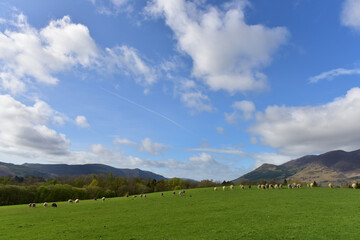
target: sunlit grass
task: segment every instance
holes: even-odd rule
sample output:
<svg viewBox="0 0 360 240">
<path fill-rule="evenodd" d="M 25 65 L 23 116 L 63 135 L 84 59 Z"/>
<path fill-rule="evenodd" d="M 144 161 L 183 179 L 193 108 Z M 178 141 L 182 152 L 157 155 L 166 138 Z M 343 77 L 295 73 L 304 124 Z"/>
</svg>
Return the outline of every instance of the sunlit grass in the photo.
<svg viewBox="0 0 360 240">
<path fill-rule="evenodd" d="M 0 207 L 0 239 L 358 239 L 360 235 L 360 230 L 357 226 L 360 221 L 360 191 L 351 189 L 305 188 L 301 189 L 259 190 L 254 188 L 250 190 L 240 190 L 237 186 L 235 190 L 218 191 L 214 192 L 212 188 L 186 190 L 185 196 L 173 195 L 169 192 L 165 192 L 162 198 L 159 193 L 147 194 L 147 198 L 118 198 L 108 199 L 104 202 L 91 200 L 82 201 L 78 204 L 63 202 L 58 203 L 58 208 L 44 207 L 38 203 L 36 208 L 30 208 L 26 205 Z"/>
</svg>

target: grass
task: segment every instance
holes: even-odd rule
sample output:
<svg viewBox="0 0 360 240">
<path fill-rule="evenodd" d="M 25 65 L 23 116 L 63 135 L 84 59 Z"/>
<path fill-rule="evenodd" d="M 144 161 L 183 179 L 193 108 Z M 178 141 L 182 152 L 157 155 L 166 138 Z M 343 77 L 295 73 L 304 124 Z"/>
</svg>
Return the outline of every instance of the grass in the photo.
<svg viewBox="0 0 360 240">
<path fill-rule="evenodd" d="M 211 188 L 186 190 L 185 196 L 172 196 L 171 192 L 165 192 L 162 198 L 159 193 L 148 194 L 146 199 L 120 198 L 107 199 L 106 201 L 82 200 L 79 204 L 63 202 L 58 203 L 58 208 L 42 207 L 40 203 L 36 208 L 30 208 L 26 205 L 8 206 L 0 207 L 0 239 L 151 239 L 257 239 L 359 239 L 360 231 L 358 224 L 360 220 L 360 191 L 351 189 L 306 188 L 298 189 L 265 190 L 251 189 L 241 190 L 237 187 L 234 191 L 227 189 L 224 193 L 221 189 L 215 192 Z"/>
</svg>

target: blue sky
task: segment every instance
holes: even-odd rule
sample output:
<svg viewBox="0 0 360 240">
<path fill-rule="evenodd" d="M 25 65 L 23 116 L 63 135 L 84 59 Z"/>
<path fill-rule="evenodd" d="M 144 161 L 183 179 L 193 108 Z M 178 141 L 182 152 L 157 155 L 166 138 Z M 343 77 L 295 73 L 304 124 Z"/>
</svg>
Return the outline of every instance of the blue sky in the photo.
<svg viewBox="0 0 360 240">
<path fill-rule="evenodd" d="M 265 163 L 280 164 L 303 155 L 316 154 L 339 149 L 350 151 L 360 148 L 360 90 L 358 81 L 360 76 L 360 2 L 355 0 L 333 1 L 273 1 L 261 0 L 251 1 L 159 0 L 139 1 L 117 0 L 35 1 L 5 1 L 0 2 L 0 157 L 3 162 L 20 163 L 28 162 L 77 164 L 102 163 L 122 168 L 137 168 L 153 171 L 168 177 L 183 177 L 197 179 L 231 180 Z"/>
</svg>

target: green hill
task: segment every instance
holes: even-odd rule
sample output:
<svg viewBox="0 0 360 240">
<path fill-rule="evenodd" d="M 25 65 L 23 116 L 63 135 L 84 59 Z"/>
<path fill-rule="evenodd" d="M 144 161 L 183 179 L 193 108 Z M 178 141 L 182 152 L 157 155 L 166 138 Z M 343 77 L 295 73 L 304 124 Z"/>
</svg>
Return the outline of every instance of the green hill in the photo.
<svg viewBox="0 0 360 240">
<path fill-rule="evenodd" d="M 121 169 L 112 167 L 107 165 L 99 164 L 70 165 L 64 164 L 34 164 L 26 163 L 21 165 L 17 165 L 13 164 L 0 162 L 0 176 L 40 176 L 46 178 L 51 177 L 55 177 L 61 175 L 77 175 L 100 174 L 106 174 L 111 173 L 116 176 L 121 176 L 141 178 L 147 178 L 159 180 L 165 180 L 166 178 L 160 175 L 153 173 L 149 171 L 145 171 L 138 169 Z"/>
</svg>

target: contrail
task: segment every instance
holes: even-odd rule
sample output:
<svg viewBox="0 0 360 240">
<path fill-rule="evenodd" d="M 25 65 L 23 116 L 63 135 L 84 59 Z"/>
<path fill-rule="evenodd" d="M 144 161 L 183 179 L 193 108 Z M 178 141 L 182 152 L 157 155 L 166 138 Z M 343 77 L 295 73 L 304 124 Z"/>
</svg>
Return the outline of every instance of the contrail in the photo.
<svg viewBox="0 0 360 240">
<path fill-rule="evenodd" d="M 191 132 L 190 131 L 175 121 L 160 113 L 148 108 L 137 103 L 132 101 L 129 99 L 118 94 L 103 88 L 100 88 L 103 90 L 108 93 L 117 97 L 125 101 L 138 107 L 162 118 L 170 122 L 180 128 L 187 131 L 187 132 Z"/>
</svg>

